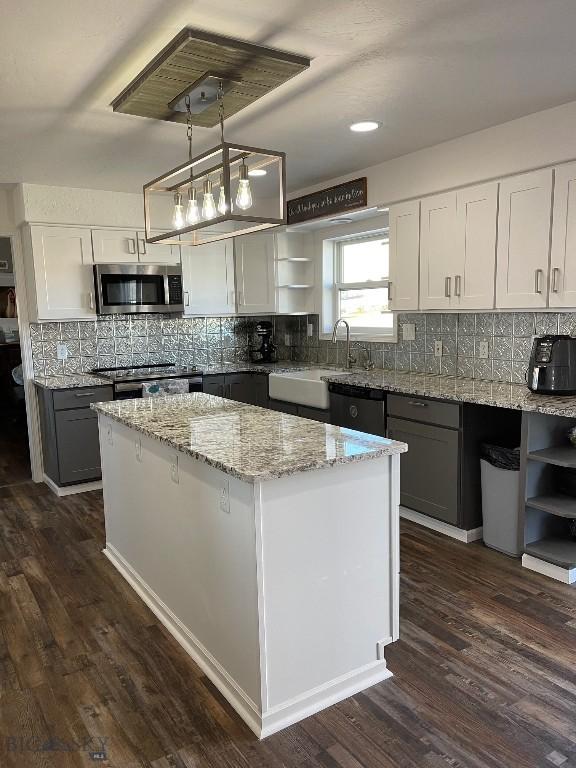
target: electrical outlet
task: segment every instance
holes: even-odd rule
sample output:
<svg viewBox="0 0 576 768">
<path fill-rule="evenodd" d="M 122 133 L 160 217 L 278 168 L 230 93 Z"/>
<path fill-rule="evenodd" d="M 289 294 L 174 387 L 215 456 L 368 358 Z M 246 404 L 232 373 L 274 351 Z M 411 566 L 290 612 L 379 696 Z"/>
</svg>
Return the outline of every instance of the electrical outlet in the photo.
<svg viewBox="0 0 576 768">
<path fill-rule="evenodd" d="M 220 501 L 219 505 L 221 511 L 227 514 L 230 512 L 229 486 L 227 481 L 220 487 Z"/>
<path fill-rule="evenodd" d="M 402 337 L 404 341 L 410 341 L 415 340 L 416 336 L 415 335 L 415 327 L 416 327 L 414 323 L 403 323 L 402 326 Z"/>
<path fill-rule="evenodd" d="M 478 357 L 481 359 L 487 359 L 489 356 L 489 341 L 480 341 L 478 349 Z"/>
<path fill-rule="evenodd" d="M 307 337 L 312 337 L 313 335 L 314 328 L 312 323 L 307 323 Z"/>
<path fill-rule="evenodd" d="M 437 357 L 441 357 L 443 354 L 443 342 L 440 340 L 435 340 L 434 345 L 434 356 Z"/>
<path fill-rule="evenodd" d="M 287 332 L 284 336 L 284 342 L 285 346 L 291 346 L 291 335 L 288 333 Z"/>
<path fill-rule="evenodd" d="M 62 343 L 57 343 L 57 360 L 64 361 L 68 359 L 68 348 L 66 344 Z"/>
</svg>

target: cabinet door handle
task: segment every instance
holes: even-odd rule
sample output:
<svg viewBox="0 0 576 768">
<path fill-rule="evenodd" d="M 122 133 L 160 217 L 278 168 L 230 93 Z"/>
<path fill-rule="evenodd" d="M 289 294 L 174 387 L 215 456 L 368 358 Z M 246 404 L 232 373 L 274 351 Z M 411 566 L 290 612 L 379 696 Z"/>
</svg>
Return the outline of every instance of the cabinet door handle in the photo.
<svg viewBox="0 0 576 768">
<path fill-rule="evenodd" d="M 541 294 L 542 292 L 540 279 L 543 273 L 542 269 L 536 269 L 535 272 L 535 293 L 537 294 Z"/>
<path fill-rule="evenodd" d="M 146 242 L 143 238 L 138 238 L 138 253 L 142 255 L 146 255 Z"/>
<path fill-rule="evenodd" d="M 135 254 L 136 252 L 136 243 L 134 238 L 127 238 L 127 243 L 128 253 L 131 254 Z"/>
<path fill-rule="evenodd" d="M 185 299 L 185 306 L 190 306 L 189 293 L 189 291 L 185 291 L 184 293 Z"/>
<path fill-rule="evenodd" d="M 358 415 L 358 409 L 356 405 L 353 405 L 349 407 L 349 413 L 352 418 L 356 418 Z"/>
<path fill-rule="evenodd" d="M 93 310 L 95 308 L 94 305 L 94 297 L 92 293 L 91 292 L 88 294 L 89 308 Z"/>
<path fill-rule="evenodd" d="M 77 398 L 80 398 L 91 397 L 95 395 L 95 392 L 87 392 L 83 393 L 75 393 L 75 397 Z"/>
<path fill-rule="evenodd" d="M 456 275 L 454 279 L 455 280 L 454 289 L 454 296 L 456 297 L 460 297 L 461 295 L 461 277 L 460 275 Z"/>
<path fill-rule="evenodd" d="M 388 284 L 388 296 L 389 302 L 393 297 L 393 285 L 392 281 L 389 281 Z"/>
<path fill-rule="evenodd" d="M 551 287 L 552 292 L 557 293 L 559 292 L 559 284 L 558 277 L 559 279 L 560 270 L 558 267 L 554 267 L 552 271 L 552 289 Z"/>
<path fill-rule="evenodd" d="M 450 299 L 451 295 L 451 277 L 447 276 L 445 279 L 445 297 Z"/>
<path fill-rule="evenodd" d="M 232 290 L 230 290 L 229 305 L 230 307 L 234 308 L 235 304 L 235 292 L 232 288 Z"/>
<path fill-rule="evenodd" d="M 408 401 L 410 406 L 421 407 L 428 407 L 428 403 L 420 401 L 416 401 L 410 400 L 412 401 Z"/>
</svg>

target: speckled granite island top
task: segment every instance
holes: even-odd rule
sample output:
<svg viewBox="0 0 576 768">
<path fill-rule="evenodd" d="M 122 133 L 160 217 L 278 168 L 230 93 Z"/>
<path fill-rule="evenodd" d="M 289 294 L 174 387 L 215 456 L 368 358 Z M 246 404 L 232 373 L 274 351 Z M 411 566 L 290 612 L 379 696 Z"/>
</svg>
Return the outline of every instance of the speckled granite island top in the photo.
<svg viewBox="0 0 576 768">
<path fill-rule="evenodd" d="M 373 459 L 407 451 L 407 444 L 228 400 L 202 393 L 192 393 L 162 398 L 118 401 L 93 405 L 94 410 L 150 437 L 154 438 L 243 481 L 252 483 L 334 465 Z"/>
<path fill-rule="evenodd" d="M 479 404 L 525 411 L 576 418 L 576 396 L 550 396 L 532 393 L 525 385 L 483 381 L 457 377 L 379 370 L 369 371 L 355 371 L 349 374 L 331 377 L 330 374 L 322 378 L 326 381 L 363 388 L 378 389 L 405 394 L 469 403 Z"/>
</svg>

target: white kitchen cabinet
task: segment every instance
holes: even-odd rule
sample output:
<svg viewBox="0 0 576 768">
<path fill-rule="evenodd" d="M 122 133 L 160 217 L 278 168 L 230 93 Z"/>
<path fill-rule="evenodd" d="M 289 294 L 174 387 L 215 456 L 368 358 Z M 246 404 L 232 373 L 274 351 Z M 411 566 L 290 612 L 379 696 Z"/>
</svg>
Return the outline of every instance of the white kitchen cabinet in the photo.
<svg viewBox="0 0 576 768">
<path fill-rule="evenodd" d="M 236 276 L 237 300 L 237 309 L 239 314 L 250 314 L 273 313 L 276 309 L 275 266 L 275 239 L 274 234 L 262 234 L 256 235 L 247 235 L 236 238 L 234 243 Z"/>
<path fill-rule="evenodd" d="M 105 229 L 92 229 L 93 258 L 95 263 L 126 263 L 175 264 L 180 262 L 180 246 L 162 243 L 152 244 L 146 242 L 144 231 Z"/>
<path fill-rule="evenodd" d="M 499 196 L 496 296 L 496 308 L 535 308 L 547 306 L 550 247 L 550 237 L 552 194 L 552 169 L 545 169 L 505 179 L 500 183 Z"/>
<path fill-rule="evenodd" d="M 456 227 L 456 192 L 427 197 L 421 201 L 420 244 L 420 309 L 450 309 L 454 286 L 455 233 Z"/>
<path fill-rule="evenodd" d="M 551 259 L 549 306 L 556 308 L 576 308 L 576 162 L 556 167 L 555 172 Z"/>
<path fill-rule="evenodd" d="M 420 242 L 420 201 L 411 201 L 404 203 L 390 206 L 389 215 L 389 248 L 390 308 L 394 310 L 417 310 L 419 305 L 419 264 Z"/>
<path fill-rule="evenodd" d="M 70 227 L 30 226 L 25 235 L 25 264 L 30 307 L 31 321 L 78 319 L 95 319 L 94 284 L 93 278 L 91 233 L 89 229 Z"/>
<path fill-rule="evenodd" d="M 101 263 L 105 264 L 116 263 L 137 263 L 139 259 L 138 250 L 138 240 L 136 231 L 132 230 L 92 229 L 92 235 L 93 255 L 94 263 Z"/>
<path fill-rule="evenodd" d="M 143 232 L 137 232 L 137 244 L 138 256 L 140 263 L 163 264 L 176 264 L 180 263 L 180 246 L 176 244 L 156 243 L 147 243 L 145 233 Z"/>
<path fill-rule="evenodd" d="M 497 236 L 498 183 L 490 183 L 463 189 L 457 192 L 456 236 L 453 274 L 450 307 L 466 310 L 479 309 L 493 309 L 495 299 L 496 244 Z"/>
<path fill-rule="evenodd" d="M 232 314 L 236 312 L 234 273 L 233 242 L 228 239 L 199 246 L 182 246 L 181 251 L 184 297 L 184 315 L 217 315 Z"/>
</svg>

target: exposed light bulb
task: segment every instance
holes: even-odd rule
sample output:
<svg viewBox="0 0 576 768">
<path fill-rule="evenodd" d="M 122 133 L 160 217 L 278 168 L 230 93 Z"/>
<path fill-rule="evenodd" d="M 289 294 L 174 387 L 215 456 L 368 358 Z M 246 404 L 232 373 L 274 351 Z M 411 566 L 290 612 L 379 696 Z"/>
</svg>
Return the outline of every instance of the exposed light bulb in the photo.
<svg viewBox="0 0 576 768">
<path fill-rule="evenodd" d="M 212 191 L 212 183 L 209 178 L 206 178 L 204 182 L 203 193 L 202 216 L 205 219 L 211 219 L 216 217 L 217 213 L 214 197 Z"/>
<path fill-rule="evenodd" d="M 174 209 L 172 222 L 175 229 L 182 229 L 185 225 L 185 218 L 184 207 L 182 203 L 182 196 L 178 191 L 174 196 Z"/>
<path fill-rule="evenodd" d="M 186 220 L 189 225 L 197 224 L 201 219 L 200 211 L 197 198 L 197 192 L 194 187 L 190 187 L 188 191 L 188 200 L 186 212 Z"/>
<path fill-rule="evenodd" d="M 236 202 L 239 208 L 246 210 L 252 207 L 253 202 L 249 178 L 248 177 L 248 167 L 243 160 L 239 169 L 239 181 Z"/>
<path fill-rule="evenodd" d="M 219 182 L 220 192 L 219 190 L 218 210 L 221 215 L 226 215 L 228 208 L 225 192 L 223 180 L 223 176 L 221 173 Z"/>
</svg>

